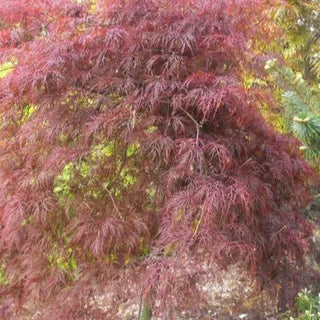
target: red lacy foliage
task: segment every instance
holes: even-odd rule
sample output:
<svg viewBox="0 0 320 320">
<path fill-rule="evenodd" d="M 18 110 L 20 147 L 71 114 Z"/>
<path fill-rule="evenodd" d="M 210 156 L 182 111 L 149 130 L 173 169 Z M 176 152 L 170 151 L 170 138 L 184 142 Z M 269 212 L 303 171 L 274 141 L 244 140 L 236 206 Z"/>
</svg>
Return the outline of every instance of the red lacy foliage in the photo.
<svg viewBox="0 0 320 320">
<path fill-rule="evenodd" d="M 285 285 L 303 262 L 303 255 L 311 235 L 311 228 L 298 211 L 310 200 L 307 188 L 311 182 L 312 171 L 301 159 L 297 150 L 298 142 L 290 137 L 278 134 L 268 126 L 258 111 L 256 97 L 243 87 L 242 72 L 258 66 L 253 51 L 254 39 L 269 31 L 266 17 L 261 16 L 266 1 L 252 0 L 224 0 L 214 1 L 160 0 L 101 1 L 96 8 L 66 0 L 42 1 L 8 0 L 1 2 L 0 61 L 14 60 L 17 64 L 12 72 L 0 80 L 1 135 L 0 164 L 0 260 L 9 283 L 1 287 L 1 302 L 5 310 L 33 305 L 45 306 L 49 313 L 41 319 L 87 319 L 89 313 L 100 314 L 89 301 L 104 288 L 111 290 L 113 301 L 106 314 L 112 319 L 116 319 L 118 304 L 143 292 L 154 305 L 154 312 L 161 314 L 171 309 L 196 308 L 197 283 L 213 264 L 223 268 L 239 262 L 261 283 L 276 281 Z M 54 191 L 63 169 L 68 163 L 72 163 L 67 194 L 61 195 Z M 113 151 L 108 154 L 93 151 L 109 142 Z M 76 260 L 76 269 L 60 266 Z M 86 175 L 81 170 L 84 165 L 90 168 Z M 27 114 L 31 103 L 35 112 Z"/>
</svg>

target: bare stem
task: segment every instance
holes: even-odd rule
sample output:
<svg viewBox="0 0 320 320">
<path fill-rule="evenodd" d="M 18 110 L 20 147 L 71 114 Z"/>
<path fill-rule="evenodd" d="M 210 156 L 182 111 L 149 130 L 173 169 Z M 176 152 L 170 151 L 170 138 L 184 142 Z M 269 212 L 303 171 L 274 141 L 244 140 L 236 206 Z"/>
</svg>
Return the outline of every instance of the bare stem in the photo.
<svg viewBox="0 0 320 320">
<path fill-rule="evenodd" d="M 196 226 L 192 239 L 193 237 L 194 239 L 198 231 L 200 224 L 201 224 L 204 213 L 204 212 L 203 208 L 199 219 Z"/>
<path fill-rule="evenodd" d="M 197 132 L 196 137 L 197 145 L 198 145 L 200 130 L 201 125 L 200 125 L 190 113 L 181 107 L 180 108 L 194 123 L 195 123 Z"/>
<path fill-rule="evenodd" d="M 107 192 L 113 204 L 114 208 L 117 212 L 119 216 L 122 221 L 124 220 L 123 217 L 123 216 L 118 207 L 119 206 L 117 206 L 112 194 L 108 188 L 104 186 L 103 186 L 104 188 Z"/>
</svg>

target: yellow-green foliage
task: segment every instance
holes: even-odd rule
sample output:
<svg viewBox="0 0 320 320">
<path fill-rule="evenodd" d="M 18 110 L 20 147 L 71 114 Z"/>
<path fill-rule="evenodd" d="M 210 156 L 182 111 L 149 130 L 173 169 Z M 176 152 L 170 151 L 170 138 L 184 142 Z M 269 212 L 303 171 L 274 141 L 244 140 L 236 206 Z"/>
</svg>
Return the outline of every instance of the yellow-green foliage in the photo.
<svg viewBox="0 0 320 320">
<path fill-rule="evenodd" d="M 23 113 L 22 123 L 26 122 L 36 110 L 37 108 L 37 107 L 31 104 L 29 104 L 24 108 Z"/>
<path fill-rule="evenodd" d="M 4 265 L 0 265 L 0 286 L 5 286 L 9 284 L 9 280 L 6 276 L 5 274 L 5 270 Z"/>
<path fill-rule="evenodd" d="M 86 187 L 87 188 L 86 192 L 95 198 L 99 197 L 98 191 L 97 191 L 90 185 L 90 181 L 94 178 L 91 171 L 102 161 L 109 157 L 115 156 L 116 146 L 114 140 L 107 143 L 101 143 L 94 146 L 88 160 L 83 160 L 77 163 L 71 162 L 67 163 L 62 170 L 61 174 L 55 178 L 54 187 L 54 193 L 60 198 L 64 200 L 73 200 L 72 189 L 72 178 L 74 174 L 80 174 Z M 136 181 L 135 174 L 139 170 L 135 167 L 131 166 L 123 166 L 121 158 L 117 159 L 117 169 L 119 172 L 115 172 L 124 187 L 131 187 Z M 139 151 L 139 143 L 128 145 L 126 152 L 126 157 L 129 158 L 134 156 Z M 101 183 L 104 187 L 108 187 L 109 181 L 101 181 Z M 119 190 L 115 190 L 115 196 L 119 196 Z"/>
<path fill-rule="evenodd" d="M 320 79 L 320 39 L 318 35 L 318 31 L 320 27 L 320 21 L 319 17 L 320 7 L 320 0 L 287 0 L 285 4 L 279 5 L 276 8 L 273 12 L 274 19 L 285 32 L 283 36 L 275 40 L 275 45 L 291 67 L 302 72 L 304 78 L 310 81 L 316 81 Z"/>
<path fill-rule="evenodd" d="M 0 78 L 3 78 L 12 71 L 15 65 L 14 63 L 9 61 L 10 62 L 6 62 L 2 64 L 0 64 Z"/>
<path fill-rule="evenodd" d="M 52 252 L 49 256 L 48 258 L 49 262 L 49 266 L 52 268 L 56 267 L 66 272 L 71 280 L 76 278 L 79 277 L 77 260 L 75 256 L 73 256 L 73 250 L 70 248 L 64 248 L 63 251 L 60 247 L 58 251 L 58 245 L 54 245 Z"/>
<path fill-rule="evenodd" d="M 272 126 L 277 132 L 283 133 L 287 132 L 285 122 L 284 115 L 271 109 L 269 104 L 267 102 L 261 101 L 258 105 L 260 111 L 263 116 L 270 126 Z M 259 88 L 262 90 L 268 88 L 269 86 L 268 82 L 264 79 L 259 78 L 251 74 L 243 74 L 243 80 L 245 88 L 249 90 L 254 87 Z M 282 94 L 275 88 L 275 92 L 278 97 Z"/>
<path fill-rule="evenodd" d="M 55 194 L 61 197 L 72 199 L 72 196 L 70 192 L 70 187 L 69 183 L 71 179 L 71 172 L 73 164 L 72 162 L 68 162 L 63 169 L 61 174 L 60 175 L 56 177 L 54 185 L 55 185 L 54 190 L 53 190 Z"/>
</svg>

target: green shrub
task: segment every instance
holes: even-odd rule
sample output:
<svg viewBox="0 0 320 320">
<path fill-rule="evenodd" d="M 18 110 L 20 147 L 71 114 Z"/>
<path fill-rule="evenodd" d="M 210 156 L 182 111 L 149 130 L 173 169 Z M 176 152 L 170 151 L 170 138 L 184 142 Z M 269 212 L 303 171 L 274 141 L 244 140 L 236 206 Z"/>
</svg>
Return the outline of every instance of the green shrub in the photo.
<svg viewBox="0 0 320 320">
<path fill-rule="evenodd" d="M 288 320 L 316 320 L 320 319 L 320 293 L 316 294 L 312 292 L 312 291 L 305 288 L 300 292 L 296 298 L 295 307 L 296 312 L 291 312 L 283 319 Z"/>
</svg>

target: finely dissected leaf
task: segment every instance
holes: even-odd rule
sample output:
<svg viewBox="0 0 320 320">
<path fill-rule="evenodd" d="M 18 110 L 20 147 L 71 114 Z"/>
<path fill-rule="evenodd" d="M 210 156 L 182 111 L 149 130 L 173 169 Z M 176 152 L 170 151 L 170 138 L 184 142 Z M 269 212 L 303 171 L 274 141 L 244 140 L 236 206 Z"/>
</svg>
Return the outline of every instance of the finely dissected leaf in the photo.
<svg viewBox="0 0 320 320">
<path fill-rule="evenodd" d="M 206 297 L 199 284 L 215 265 L 222 269 L 238 262 L 257 281 L 272 290 L 280 282 L 284 292 L 290 289 L 292 280 L 302 269 L 303 255 L 311 236 L 311 227 L 298 212 L 309 200 L 308 186 L 313 182 L 313 170 L 299 157 L 298 140 L 277 133 L 267 124 L 257 108 L 267 98 L 244 87 L 243 75 L 247 70 L 258 72 L 262 69 L 255 54 L 255 42 L 272 29 L 264 13 L 266 3 L 262 1 L 118 0 L 76 3 L 68 0 L 40 1 L 10 0 L 0 2 L 0 62 L 16 62 L 12 71 L 0 80 L 0 232 L 1 298 L 0 304 L 8 319 L 14 319 L 16 310 L 35 305 L 40 308 L 44 319 L 120 319 L 121 304 L 129 301 L 138 302 L 140 295 L 156 317 L 206 305 Z M 106 300 L 101 307 L 100 298 Z"/>
</svg>

